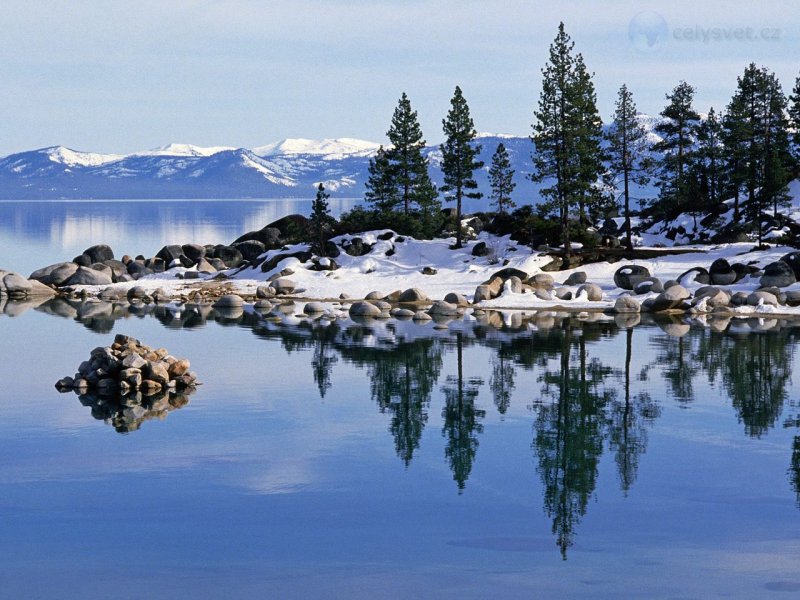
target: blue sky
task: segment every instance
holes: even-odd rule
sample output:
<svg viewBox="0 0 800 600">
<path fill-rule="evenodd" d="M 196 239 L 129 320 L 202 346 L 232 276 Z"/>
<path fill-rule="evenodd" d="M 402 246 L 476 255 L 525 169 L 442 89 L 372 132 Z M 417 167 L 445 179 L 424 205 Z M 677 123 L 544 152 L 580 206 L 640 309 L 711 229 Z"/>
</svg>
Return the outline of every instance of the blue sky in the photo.
<svg viewBox="0 0 800 600">
<path fill-rule="evenodd" d="M 800 14 L 795 0 L 692 2 L 559 2 L 471 0 L 229 0 L 106 2 L 87 0 L 77 2 L 4 0 L 0 16 L 0 154 L 58 144 L 81 150 L 122 153 L 155 147 L 171 142 L 252 147 L 287 137 L 357 137 L 382 142 L 399 93 L 406 90 L 418 112 L 428 142 L 441 140 L 441 123 L 456 83 L 464 89 L 478 130 L 528 135 L 540 86 L 540 70 L 561 19 L 595 76 L 599 102 L 604 118 L 610 114 L 618 85 L 626 81 L 642 111 L 654 113 L 662 108 L 664 94 L 683 78 L 698 88 L 696 108 L 724 107 L 742 70 L 750 60 L 775 70 L 788 92 L 800 71 Z M 638 24 L 657 32 L 654 48 L 630 41 L 630 21 L 642 12 L 649 14 Z"/>
</svg>

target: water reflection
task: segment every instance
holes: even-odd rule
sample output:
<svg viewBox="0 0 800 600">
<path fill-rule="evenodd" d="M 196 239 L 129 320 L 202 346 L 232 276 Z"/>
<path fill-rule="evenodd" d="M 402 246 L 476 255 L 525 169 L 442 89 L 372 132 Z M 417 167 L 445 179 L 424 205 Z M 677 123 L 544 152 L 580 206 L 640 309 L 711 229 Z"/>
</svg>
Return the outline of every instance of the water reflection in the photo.
<svg viewBox="0 0 800 600">
<path fill-rule="evenodd" d="M 155 419 L 164 420 L 171 411 L 185 407 L 189 402 L 189 391 L 178 393 L 165 392 L 143 397 L 139 392 L 134 394 L 111 397 L 90 393 L 80 395 L 79 399 L 82 405 L 91 408 L 91 416 L 110 425 L 119 433 L 129 433 L 138 430 L 145 421 Z"/>
<path fill-rule="evenodd" d="M 370 405 L 387 416 L 387 443 L 392 443 L 397 457 L 407 468 L 433 439 L 425 429 L 441 418 L 442 450 L 434 449 L 448 467 L 458 493 L 467 493 L 481 456 L 481 443 L 490 408 L 500 415 L 527 409 L 530 426 L 530 449 L 542 492 L 542 508 L 550 522 L 553 536 L 563 559 L 574 545 L 604 475 L 604 456 L 615 473 L 615 484 L 624 496 L 634 495 L 652 432 L 661 419 L 667 401 L 691 411 L 709 390 L 737 416 L 746 437 L 758 438 L 770 434 L 786 411 L 783 428 L 799 428 L 800 419 L 791 400 L 791 370 L 794 363 L 798 331 L 793 321 L 726 321 L 723 325 L 654 319 L 642 314 L 640 325 L 602 315 L 571 315 L 548 312 L 518 314 L 513 318 L 494 313 L 451 321 L 445 329 L 396 320 L 357 323 L 348 319 L 298 318 L 299 306 L 289 303 L 258 311 L 249 306 L 239 315 L 223 314 L 206 305 L 163 306 L 54 299 L 38 305 L 12 305 L 11 314 L 19 314 L 22 306 L 62 318 L 72 319 L 95 332 L 108 333 L 126 319 L 153 318 L 169 329 L 196 329 L 215 323 L 227 327 L 239 327 L 264 340 L 278 343 L 287 354 L 297 354 L 297 365 L 309 369 L 321 401 L 333 390 L 337 369 L 356 368 L 369 380 Z M 148 418 L 161 417 L 182 404 L 163 398 L 139 411 L 125 404 L 114 405 L 87 397 L 80 400 L 119 430 L 133 430 Z M 800 508 L 800 436 L 795 437 L 791 448 L 786 447 L 787 491 L 796 496 Z"/>
</svg>

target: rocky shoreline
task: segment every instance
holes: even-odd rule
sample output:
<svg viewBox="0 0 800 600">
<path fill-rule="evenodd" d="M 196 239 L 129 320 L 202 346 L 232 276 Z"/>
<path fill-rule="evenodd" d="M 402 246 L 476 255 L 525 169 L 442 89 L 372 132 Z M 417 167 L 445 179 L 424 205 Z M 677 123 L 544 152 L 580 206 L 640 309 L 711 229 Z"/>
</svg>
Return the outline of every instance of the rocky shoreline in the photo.
<svg viewBox="0 0 800 600">
<path fill-rule="evenodd" d="M 304 217 L 295 214 L 238 238 L 229 245 L 165 245 L 152 257 L 124 255 L 118 260 L 109 245 L 93 245 L 72 260 L 39 268 L 28 277 L 0 270 L 0 303 L 40 299 L 85 300 L 136 305 L 209 305 L 217 310 L 233 314 L 250 304 L 261 312 L 294 300 L 303 301 L 303 315 L 330 315 L 377 319 L 397 316 L 424 321 L 437 316 L 458 317 L 471 310 L 521 310 L 602 311 L 611 314 L 647 313 L 728 315 L 734 317 L 761 314 L 800 316 L 800 252 L 791 251 L 780 255 L 756 252 L 743 245 L 740 262 L 697 249 L 698 257 L 683 248 L 680 260 L 666 256 L 676 251 L 645 249 L 649 261 L 583 263 L 563 260 L 557 251 L 531 253 L 508 238 L 500 257 L 498 238 L 472 239 L 463 251 L 449 250 L 452 273 L 444 278 L 439 272 L 445 267 L 433 260 L 418 260 L 412 271 L 399 255 L 430 254 L 435 242 L 440 246 L 448 241 L 420 242 L 389 230 L 332 238 L 321 253 L 312 253 L 307 244 L 287 244 L 287 231 L 301 227 Z M 384 274 L 394 268 L 398 273 L 391 281 L 424 283 L 388 292 L 353 293 L 348 278 L 339 276 L 344 270 L 367 282 L 374 271 Z M 432 281 L 441 289 L 451 284 L 452 290 L 432 295 L 425 287 Z M 665 276 L 647 265 L 670 269 L 674 276 Z M 707 264 L 692 264 L 688 257 L 708 260 Z M 314 281 L 315 289 L 307 290 L 304 282 Z M 677 274 L 674 269 L 679 265 L 687 267 Z M 731 249 L 732 245 L 709 248 Z"/>
</svg>

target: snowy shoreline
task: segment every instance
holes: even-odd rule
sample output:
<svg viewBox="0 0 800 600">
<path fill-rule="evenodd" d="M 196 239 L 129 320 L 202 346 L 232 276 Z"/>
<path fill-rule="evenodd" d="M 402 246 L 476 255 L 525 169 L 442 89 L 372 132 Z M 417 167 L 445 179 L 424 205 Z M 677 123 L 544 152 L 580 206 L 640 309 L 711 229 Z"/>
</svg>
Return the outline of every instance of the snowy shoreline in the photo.
<svg viewBox="0 0 800 600">
<path fill-rule="evenodd" d="M 247 303 L 266 298 L 275 303 L 284 301 L 321 302 L 328 308 L 340 307 L 368 298 L 386 300 L 396 307 L 398 292 L 414 288 L 422 292 L 424 300 L 415 304 L 426 306 L 452 293 L 465 297 L 470 304 L 460 307 L 479 310 L 584 312 L 614 312 L 618 299 L 623 296 L 631 297 L 647 312 L 647 303 L 660 295 L 655 291 L 637 294 L 616 286 L 614 275 L 621 267 L 630 265 L 647 268 L 651 276 L 662 281 L 678 281 L 691 297 L 680 307 L 663 313 L 702 315 L 714 314 L 723 317 L 800 317 L 800 306 L 763 302 L 715 309 L 702 301 L 692 302 L 691 296 L 710 286 L 685 274 L 698 266 L 707 270 L 716 259 L 745 264 L 757 272 L 731 285 L 713 285 L 729 297 L 738 292 L 750 294 L 762 288 L 760 278 L 764 268 L 794 250 L 784 245 L 754 252 L 752 243 L 740 243 L 681 247 L 681 253 L 671 254 L 664 248 L 636 248 L 666 253 L 656 258 L 588 263 L 571 269 L 547 272 L 554 280 L 549 292 L 537 293 L 530 286 L 514 291 L 506 284 L 497 297 L 473 303 L 477 286 L 483 284 L 499 271 L 509 269 L 527 274 L 529 282 L 553 260 L 553 256 L 516 243 L 507 236 L 495 236 L 482 233 L 459 250 L 451 249 L 454 239 L 417 240 L 385 230 L 332 238 L 335 244 L 345 246 L 357 237 L 370 250 L 361 256 L 352 256 L 344 252 L 334 259 L 301 260 L 294 256 L 279 257 L 309 251 L 305 243 L 268 251 L 253 265 L 207 274 L 198 273 L 196 268 L 176 267 L 132 281 L 100 285 L 74 285 L 62 290 L 70 297 L 96 296 L 102 299 L 125 299 L 133 288 L 147 296 L 157 292 L 164 299 L 181 303 L 189 301 L 211 302 L 223 295 L 238 295 Z M 585 282 L 599 287 L 602 299 L 590 300 L 582 290 L 583 284 L 569 284 L 570 277 L 585 273 Z M 278 277 L 291 280 L 294 289 L 282 294 L 263 294 L 264 289 Z M 800 293 L 800 281 L 780 289 L 781 294 Z M 473 256 L 473 250 L 481 242 L 489 249 L 486 256 Z M 274 267 L 262 270 L 271 260 Z M 555 297 L 553 290 L 567 297 Z M 326 270 L 332 262 L 336 270 Z"/>
</svg>

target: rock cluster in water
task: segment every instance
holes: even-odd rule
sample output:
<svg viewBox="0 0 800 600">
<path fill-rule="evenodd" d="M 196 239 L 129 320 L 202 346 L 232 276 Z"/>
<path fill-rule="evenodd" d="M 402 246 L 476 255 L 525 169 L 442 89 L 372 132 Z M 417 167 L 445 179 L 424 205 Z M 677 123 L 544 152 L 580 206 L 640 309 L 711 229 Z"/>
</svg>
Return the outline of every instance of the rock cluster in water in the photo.
<svg viewBox="0 0 800 600">
<path fill-rule="evenodd" d="M 143 398 L 175 392 L 190 391 L 196 386 L 196 375 L 189 371 L 190 365 L 189 360 L 172 357 L 164 348 L 154 349 L 140 343 L 137 339 L 123 335 L 117 335 L 111 347 L 98 347 L 91 351 L 89 359 L 80 365 L 74 377 L 64 377 L 56 383 L 56 388 L 63 392 L 74 391 L 80 394 L 92 393 L 102 397 L 129 397 L 133 403 L 141 403 Z"/>
</svg>

